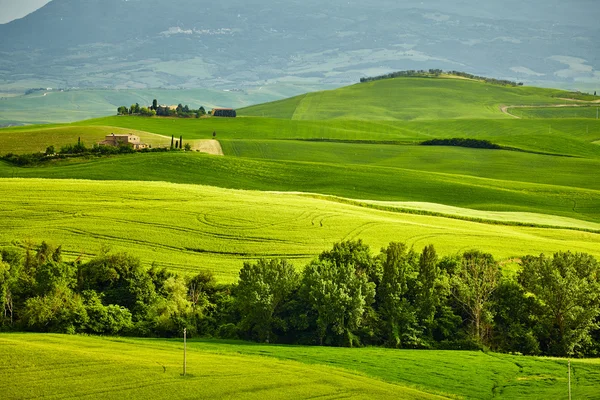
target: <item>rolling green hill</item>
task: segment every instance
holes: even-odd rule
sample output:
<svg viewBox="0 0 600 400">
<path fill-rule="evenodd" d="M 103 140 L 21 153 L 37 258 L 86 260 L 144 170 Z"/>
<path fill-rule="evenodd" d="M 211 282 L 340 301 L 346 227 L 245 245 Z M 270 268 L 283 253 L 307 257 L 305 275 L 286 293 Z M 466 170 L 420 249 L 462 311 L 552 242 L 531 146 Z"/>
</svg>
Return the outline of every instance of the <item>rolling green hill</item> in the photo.
<svg viewBox="0 0 600 400">
<path fill-rule="evenodd" d="M 260 345 L 238 342 L 191 340 L 187 347 L 187 377 L 182 377 L 182 340 L 111 338 L 31 334 L 1 334 L 0 339 L 0 390 L 11 398 L 54 397 L 151 398 L 313 398 L 318 397 L 327 398 L 370 399 L 375 398 L 408 399 L 467 398 L 487 399 L 494 398 L 521 399 L 562 398 L 566 392 L 567 376 L 566 360 L 505 355 L 477 352 L 397 350 L 372 348 L 356 349 Z M 597 394 L 600 363 L 592 360 L 574 360 L 572 364 L 573 380 L 572 389 L 574 398 L 593 399 Z"/>
<path fill-rule="evenodd" d="M 450 254 L 473 248 L 484 249 L 500 259 L 565 250 L 581 251 L 600 256 L 600 234 L 587 231 L 600 232 L 600 224 L 536 214 L 474 212 L 463 209 L 450 209 L 435 205 L 391 203 L 361 202 L 311 195 L 224 190 L 213 187 L 147 182 L 16 179 L 0 179 L 3 200 L 0 206 L 0 246 L 13 245 L 24 246 L 27 241 L 38 243 L 44 240 L 63 245 L 63 253 L 71 259 L 97 254 L 104 245 L 115 251 L 125 251 L 139 257 L 146 266 L 155 263 L 186 274 L 196 273 L 201 269 L 211 269 L 220 281 L 231 282 L 235 280 L 244 261 L 265 258 L 283 257 L 293 260 L 299 268 L 337 241 L 361 238 L 375 250 L 393 241 L 403 241 L 418 249 L 433 243 L 441 254 Z M 197 169 L 199 177 L 207 173 L 201 169 Z M 125 172 L 120 165 L 115 171 Z M 544 198 L 542 194 L 533 203 Z"/>
<path fill-rule="evenodd" d="M 311 93 L 280 101 L 250 107 L 240 110 L 240 115 L 300 120 L 320 120 L 339 119 L 362 120 L 413 120 L 475 118 L 511 118 L 500 111 L 500 105 L 536 105 L 565 103 L 558 97 L 569 97 L 569 93 L 556 90 L 527 87 L 506 87 L 469 80 L 452 78 L 396 78 L 358 84 L 340 89 Z"/>
<path fill-rule="evenodd" d="M 191 119 L 129 117 L 105 117 L 71 124 L 0 129 L 0 154 L 43 150 L 46 146 L 73 143 L 80 137 L 89 146 L 108 132 L 134 132 L 153 145 L 167 145 L 172 134 L 187 141 L 211 139 L 214 131 L 221 142 L 226 157 L 215 157 L 194 153 L 139 154 L 95 159 L 71 159 L 35 167 L 18 168 L 0 161 L 0 177 L 120 181 L 106 184 L 87 182 L 85 187 L 93 194 L 108 189 L 113 204 L 127 204 L 144 223 L 130 233 L 132 218 L 124 211 L 101 232 L 84 214 L 83 219 L 65 220 L 51 230 L 43 224 L 27 230 L 49 205 L 45 203 L 19 218 L 13 210 L 29 210 L 19 205 L 45 193 L 55 193 L 55 210 L 68 209 L 68 215 L 78 215 L 76 203 L 63 202 L 59 193 L 74 183 L 60 187 L 58 181 L 23 180 L 2 182 L 19 182 L 19 194 L 1 211 L 19 223 L 7 229 L 18 237 L 3 236 L 2 240 L 51 239 L 64 244 L 74 255 L 86 240 L 98 245 L 117 240 L 119 249 L 132 251 L 148 264 L 155 261 L 187 272 L 206 265 L 224 280 L 232 281 L 243 260 L 281 255 L 304 262 L 340 239 L 361 237 L 377 248 L 393 238 L 421 246 L 431 241 L 447 253 L 474 247 L 486 249 L 501 258 L 566 249 L 594 252 L 600 241 L 594 232 L 600 222 L 600 184 L 593 173 L 600 167 L 600 122 L 585 118 L 515 119 L 500 112 L 499 104 L 550 104 L 569 94 L 555 90 L 521 87 L 511 88 L 458 79 L 402 78 L 378 81 L 262 105 L 271 118 L 255 117 Z M 217 231 L 196 230 L 196 210 L 204 207 L 186 196 L 184 204 L 193 204 L 194 210 L 181 210 L 189 219 L 155 227 L 161 217 L 153 200 L 170 197 L 169 190 L 188 192 L 181 185 L 153 187 L 141 182 L 157 181 L 189 185 L 207 185 L 227 189 L 298 192 L 337 196 L 344 199 L 294 197 L 299 209 L 309 213 L 310 206 L 338 213 L 362 213 L 353 220 L 345 219 L 327 229 L 310 230 L 321 220 L 311 220 L 311 227 L 272 220 L 271 209 L 256 206 L 261 193 L 234 204 L 241 210 L 256 209 L 255 226 L 281 226 L 297 234 L 291 243 L 275 229 L 257 241 L 247 232 L 231 234 L 239 225 L 228 225 L 233 211 L 224 211 L 220 202 L 228 203 L 226 191 L 216 190 L 211 208 L 219 210 L 213 221 Z M 457 137 L 487 140 L 511 150 L 490 150 L 418 145 L 424 139 Z M 143 201 L 124 202 L 130 190 L 156 191 L 155 197 L 140 195 Z M 417 121 L 402 121 L 399 113 L 407 110 L 409 98 L 419 116 Z M 423 229 L 420 217 L 408 213 L 428 214 L 432 225 Z M 357 102 L 372 104 L 367 120 Z M 372 221 L 379 212 L 391 217 L 386 223 Z M 456 114 L 438 114 L 439 102 Z M 529 233 L 518 242 L 511 238 L 523 229 Z M 476 235 L 465 234 L 465 225 L 485 221 L 470 228 Z M 194 243 L 178 243 L 183 231 Z M 86 204 L 79 190 L 72 189 L 73 197 Z M 278 205 L 276 215 L 287 215 L 284 205 Z M 146 233 L 142 228 L 148 226 L 162 234 Z M 89 204 L 89 213 L 105 204 Z M 517 228 L 514 224 L 531 225 L 538 228 Z M 460 245 L 448 240 L 459 235 Z M 410 220 L 409 229 L 397 228 Z M 109 217 L 101 211 L 94 218 Z M 563 227 L 569 230 L 545 229 L 549 227 Z M 309 121 L 308 116 L 327 119 Z M 72 224 L 82 222 L 76 230 Z"/>
</svg>

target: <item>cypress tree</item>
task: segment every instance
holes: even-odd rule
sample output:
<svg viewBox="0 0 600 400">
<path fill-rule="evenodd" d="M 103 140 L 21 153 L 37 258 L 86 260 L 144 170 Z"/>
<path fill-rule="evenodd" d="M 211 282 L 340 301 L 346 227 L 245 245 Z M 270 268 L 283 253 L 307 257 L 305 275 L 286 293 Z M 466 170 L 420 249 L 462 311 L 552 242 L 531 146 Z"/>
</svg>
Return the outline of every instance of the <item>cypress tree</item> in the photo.
<svg viewBox="0 0 600 400">
<path fill-rule="evenodd" d="M 171 149 L 173 149 L 174 145 L 174 135 L 172 135 L 171 145 Z"/>
<path fill-rule="evenodd" d="M 179 141 L 180 145 L 179 148 L 182 149 L 183 149 L 183 143 L 182 136 L 180 136 L 180 140 Z"/>
</svg>

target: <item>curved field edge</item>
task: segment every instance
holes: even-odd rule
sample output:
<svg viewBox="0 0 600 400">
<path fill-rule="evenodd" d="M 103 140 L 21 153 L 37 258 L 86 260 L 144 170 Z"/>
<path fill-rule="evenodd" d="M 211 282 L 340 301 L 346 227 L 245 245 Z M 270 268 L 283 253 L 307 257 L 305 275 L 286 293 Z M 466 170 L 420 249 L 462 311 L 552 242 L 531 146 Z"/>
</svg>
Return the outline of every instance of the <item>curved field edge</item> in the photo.
<svg viewBox="0 0 600 400">
<path fill-rule="evenodd" d="M 18 334 L 0 334 L 0 390 L 11 398 L 71 397 L 119 399 L 123 398 L 138 399 L 154 398 L 175 399 L 197 398 L 201 399 L 236 398 L 262 399 L 267 398 L 334 398 L 365 399 L 369 397 L 387 399 L 439 399 L 446 398 L 412 388 L 386 382 L 346 370 L 324 365 L 308 365 L 304 363 L 250 355 L 209 352 L 189 346 L 187 354 L 187 376 L 182 376 L 182 344 L 163 346 L 143 340 L 50 335 Z"/>
<path fill-rule="evenodd" d="M 488 224 L 428 215 L 409 214 L 366 207 L 302 195 L 223 189 L 214 187 L 151 182 L 23 179 L 0 179 L 0 191 L 4 194 L 0 206 L 0 246 L 24 247 L 29 243 L 38 243 L 44 240 L 62 247 L 66 259 L 87 258 L 99 253 L 103 246 L 139 257 L 144 265 L 156 264 L 187 275 L 206 269 L 211 270 L 222 283 L 235 281 L 244 262 L 265 258 L 288 258 L 299 268 L 337 241 L 362 239 L 375 251 L 391 241 L 402 241 L 418 249 L 433 243 L 441 255 L 448 255 L 475 248 L 491 253 L 500 260 L 517 258 L 527 254 L 552 253 L 560 250 L 583 251 L 600 257 L 600 234 L 571 230 Z"/>
<path fill-rule="evenodd" d="M 600 224 L 569 218 L 560 217 L 552 215 L 520 212 L 504 212 L 482 211 L 464 208 L 448 206 L 441 204 L 418 202 L 392 202 L 350 199 L 341 197 L 306 193 L 296 193 L 297 195 L 310 197 L 379 210 L 410 214 L 434 216 L 476 222 L 486 224 L 543 228 L 556 229 L 566 229 L 594 233 L 600 233 Z"/>
</svg>

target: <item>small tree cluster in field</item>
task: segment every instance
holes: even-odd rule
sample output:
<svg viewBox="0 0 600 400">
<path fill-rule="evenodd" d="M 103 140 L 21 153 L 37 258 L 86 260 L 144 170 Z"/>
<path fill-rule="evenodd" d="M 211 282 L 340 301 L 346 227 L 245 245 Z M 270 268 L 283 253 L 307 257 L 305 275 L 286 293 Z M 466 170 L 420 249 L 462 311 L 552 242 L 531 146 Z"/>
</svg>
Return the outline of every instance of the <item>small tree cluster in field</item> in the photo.
<svg viewBox="0 0 600 400">
<path fill-rule="evenodd" d="M 95 144 L 90 148 L 80 141 L 78 143 L 62 146 L 57 153 L 54 146 L 48 146 L 44 152 L 25 154 L 19 154 L 9 153 L 0 157 L 0 159 L 8 162 L 16 166 L 33 166 L 56 160 L 60 160 L 68 158 L 72 158 L 92 156 L 98 157 L 114 155 L 118 155 L 138 153 L 147 153 L 164 152 L 177 149 L 173 148 L 145 148 L 137 151 L 129 144 L 123 143 L 118 146 L 108 146 Z M 185 151 L 189 151 L 193 148 L 187 142 L 184 146 Z"/>
<path fill-rule="evenodd" d="M 206 110 L 202 106 L 198 109 L 192 109 L 187 105 L 178 104 L 177 108 L 172 108 L 168 106 L 159 105 L 157 99 L 154 99 L 151 106 L 147 107 L 140 107 L 139 103 L 133 104 L 129 107 L 123 106 L 118 107 L 117 112 L 118 115 L 130 115 L 153 116 L 177 117 L 186 118 L 199 118 L 206 115 Z"/>
<path fill-rule="evenodd" d="M 458 138 L 453 138 L 449 139 L 433 139 L 422 142 L 421 145 L 432 146 L 453 146 L 470 148 L 491 149 L 502 149 L 502 147 L 487 140 Z"/>
<path fill-rule="evenodd" d="M 444 71 L 440 69 L 430 69 L 428 70 L 411 70 L 399 71 L 373 77 L 365 77 L 360 79 L 361 83 L 401 77 L 438 77 L 443 74 L 461 77 L 485 82 L 487 83 L 505 86 L 523 86 L 523 82 L 514 82 L 514 81 L 498 79 L 479 76 L 459 71 Z"/>
<path fill-rule="evenodd" d="M 289 261 L 276 259 L 245 263 L 236 284 L 219 286 L 210 272 L 203 271 L 192 277 L 184 277 L 157 267 L 144 270 L 137 259 L 126 254 L 112 254 L 106 251 L 88 261 L 64 262 L 60 248 L 43 243 L 35 247 L 29 244 L 23 252 L 13 248 L 0 250 L 0 327 L 5 330 L 157 336 L 179 336 L 185 326 L 191 335 L 246 339 L 264 342 L 342 346 L 377 345 L 400 348 L 476 349 L 486 346 L 498 351 L 561 356 L 598 356 L 600 352 L 600 266 L 592 256 L 580 253 L 560 252 L 551 256 L 527 256 L 520 259 L 521 269 L 515 276 L 505 276 L 491 255 L 475 250 L 440 259 L 431 244 L 418 253 L 402 243 L 391 243 L 374 256 L 361 240 L 337 243 L 299 271 Z"/>
</svg>

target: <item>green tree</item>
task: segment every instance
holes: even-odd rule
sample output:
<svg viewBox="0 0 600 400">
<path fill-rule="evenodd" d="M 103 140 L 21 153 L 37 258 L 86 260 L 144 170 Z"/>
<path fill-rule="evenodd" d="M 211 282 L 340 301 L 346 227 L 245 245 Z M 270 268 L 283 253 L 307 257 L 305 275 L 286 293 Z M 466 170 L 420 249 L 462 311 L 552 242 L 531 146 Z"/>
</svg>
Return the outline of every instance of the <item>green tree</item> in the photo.
<svg viewBox="0 0 600 400">
<path fill-rule="evenodd" d="M 102 297 L 94 291 L 85 291 L 82 293 L 83 301 L 87 316 L 83 329 L 85 332 L 95 334 L 106 334 L 113 335 L 125 333 L 133 327 L 132 316 L 127 308 L 116 305 L 111 305 L 105 306 L 102 302 Z"/>
<path fill-rule="evenodd" d="M 483 327 L 483 323 L 491 321 L 488 312 L 490 304 L 490 299 L 493 293 L 497 288 L 501 274 L 499 268 L 492 255 L 475 250 L 463 253 L 461 261 L 456 272 L 452 277 L 452 295 L 468 315 L 472 325 L 473 337 L 480 343 L 484 343 L 486 330 Z"/>
<path fill-rule="evenodd" d="M 367 308 L 373 303 L 375 294 L 375 284 L 369 281 L 366 274 L 357 271 L 354 265 L 349 263 L 337 264 L 325 259 L 319 261 L 315 261 L 304 268 L 302 283 L 302 292 L 306 303 L 314 313 L 319 343 L 332 345 L 337 344 L 352 346 L 357 342 L 356 332 L 363 322 Z"/>
<path fill-rule="evenodd" d="M 441 304 L 440 297 L 444 293 L 441 272 L 438 266 L 438 259 L 437 254 L 433 245 L 429 245 L 424 248 L 419 258 L 418 267 L 418 271 L 416 301 L 417 316 L 420 324 L 425 330 L 430 338 L 435 322 L 435 313 Z"/>
<path fill-rule="evenodd" d="M 94 290 L 103 294 L 106 304 L 114 304 L 125 307 L 131 311 L 134 322 L 145 319 L 149 306 L 153 303 L 156 297 L 156 290 L 151 277 L 141 265 L 139 259 L 124 253 L 111 254 L 103 253 L 78 267 L 78 288 L 80 292 L 86 290 Z"/>
<path fill-rule="evenodd" d="M 379 312 L 384 325 L 384 340 L 387 345 L 393 347 L 415 347 L 420 345 L 420 332 L 417 321 L 416 310 L 414 306 L 414 292 L 418 274 L 415 254 L 402 243 L 391 242 L 387 248 L 382 249 L 380 256 L 383 272 L 381 283 L 378 288 Z"/>
<path fill-rule="evenodd" d="M 163 335 L 178 335 L 182 332 L 184 328 L 190 328 L 188 325 L 188 319 L 191 315 L 193 311 L 192 303 L 188 299 L 188 290 L 185 280 L 178 276 L 172 276 L 163 282 L 162 295 L 157 298 L 153 301 L 149 311 L 149 319 L 153 325 L 153 331 L 161 333 Z"/>
<path fill-rule="evenodd" d="M 262 341 L 273 341 L 276 337 L 274 330 L 286 332 L 287 328 L 285 318 L 282 311 L 286 303 L 299 287 L 300 277 L 294 266 L 285 260 L 259 260 L 256 264 L 245 263 L 239 274 L 239 282 L 236 290 L 238 306 L 243 317 L 240 323 L 240 329 L 248 333 L 250 337 Z"/>
<path fill-rule="evenodd" d="M 319 260 L 324 261 L 329 261 L 337 265 L 352 265 L 358 273 L 365 274 L 369 280 L 377 285 L 381 279 L 381 267 L 375 261 L 371 255 L 370 247 L 359 240 L 355 241 L 345 241 L 334 244 L 333 248 L 329 251 L 325 251 L 319 255 Z"/>
<path fill-rule="evenodd" d="M 129 111 L 127 107 L 125 106 L 120 106 L 119 108 L 118 106 L 117 113 L 119 115 L 125 115 L 129 113 Z"/>
<path fill-rule="evenodd" d="M 518 278 L 524 289 L 535 296 L 539 309 L 540 324 L 544 349 L 548 354 L 562 356 L 574 354 L 584 344 L 590 341 L 590 331 L 599 327 L 597 318 L 600 312 L 600 267 L 594 257 L 584 253 L 558 252 L 551 258 L 540 255 L 539 257 L 529 256 L 523 258 L 523 268 Z"/>
<path fill-rule="evenodd" d="M 152 105 L 151 109 L 155 111 L 158 109 L 158 104 L 157 99 L 153 99 Z"/>
<path fill-rule="evenodd" d="M 492 306 L 494 317 L 494 327 L 492 337 L 492 345 L 494 349 L 505 352 L 518 352 L 523 354 L 534 355 L 540 353 L 539 343 L 535 334 L 535 327 L 539 324 L 538 314 L 539 316 L 538 306 L 534 297 L 528 295 L 520 284 L 513 279 L 503 279 L 494 293 L 492 299 L 493 304 Z"/>
<path fill-rule="evenodd" d="M 186 143 L 184 147 L 185 151 L 191 151 L 192 148 L 190 144 L 188 143 Z"/>
<path fill-rule="evenodd" d="M 42 296 L 38 296 L 27 299 L 22 312 L 22 320 L 25 325 L 38 331 L 45 332 L 68 333 L 72 334 L 81 331 L 87 320 L 87 314 L 81 297 L 64 285 L 60 285 L 54 287 Z"/>
<path fill-rule="evenodd" d="M 45 154 L 48 155 L 54 155 L 55 153 L 55 147 L 51 145 L 46 148 Z"/>
</svg>

